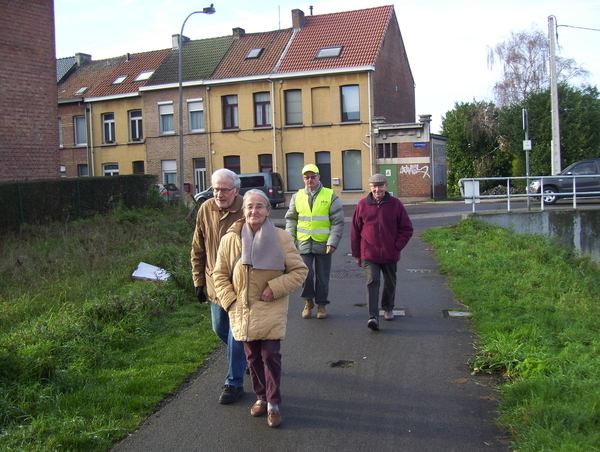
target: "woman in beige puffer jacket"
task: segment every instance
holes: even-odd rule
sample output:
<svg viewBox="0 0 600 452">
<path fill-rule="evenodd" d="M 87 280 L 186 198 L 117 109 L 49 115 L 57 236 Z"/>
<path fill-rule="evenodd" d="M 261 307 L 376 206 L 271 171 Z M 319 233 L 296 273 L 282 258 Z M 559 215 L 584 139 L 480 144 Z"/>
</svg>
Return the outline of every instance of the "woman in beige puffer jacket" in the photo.
<svg viewBox="0 0 600 452">
<path fill-rule="evenodd" d="M 229 313 L 231 331 L 236 341 L 243 341 L 253 386 L 258 399 L 250 411 L 253 416 L 259 416 L 268 411 L 268 422 L 270 426 L 278 426 L 281 421 L 278 405 L 281 401 L 279 386 L 281 375 L 280 341 L 285 337 L 287 318 L 289 294 L 301 286 L 307 276 L 308 270 L 295 246 L 291 234 L 274 226 L 268 218 L 270 211 L 270 203 L 262 191 L 251 190 L 244 195 L 244 218 L 235 222 L 221 241 L 213 274 L 218 303 Z"/>
</svg>

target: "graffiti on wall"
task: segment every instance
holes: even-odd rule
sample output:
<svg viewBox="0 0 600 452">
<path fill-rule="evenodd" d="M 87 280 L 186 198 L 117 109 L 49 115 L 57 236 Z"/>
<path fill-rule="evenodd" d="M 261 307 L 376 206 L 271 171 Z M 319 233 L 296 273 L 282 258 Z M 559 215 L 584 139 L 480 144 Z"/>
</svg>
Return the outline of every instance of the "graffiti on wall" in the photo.
<svg viewBox="0 0 600 452">
<path fill-rule="evenodd" d="M 408 165 L 402 165 L 400 168 L 400 174 L 408 174 L 412 175 L 423 174 L 423 178 L 427 177 L 431 178 L 429 171 L 429 166 L 425 165 L 421 167 L 417 164 L 410 164 Z"/>
</svg>

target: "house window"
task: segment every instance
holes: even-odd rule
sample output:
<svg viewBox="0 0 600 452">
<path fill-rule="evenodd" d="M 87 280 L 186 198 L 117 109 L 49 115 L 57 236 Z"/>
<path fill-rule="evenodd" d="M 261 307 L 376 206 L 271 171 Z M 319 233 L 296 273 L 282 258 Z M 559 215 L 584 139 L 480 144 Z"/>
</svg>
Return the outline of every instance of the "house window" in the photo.
<svg viewBox="0 0 600 452">
<path fill-rule="evenodd" d="M 200 98 L 200 100 L 188 100 L 189 128 L 189 132 L 199 132 L 204 131 L 204 121 L 203 102 Z"/>
<path fill-rule="evenodd" d="M 59 142 L 59 146 L 62 150 L 63 146 L 63 138 L 62 123 L 62 119 L 60 118 L 58 118 L 58 124 Z"/>
<path fill-rule="evenodd" d="M 60 165 L 60 177 L 66 177 L 66 167 L 64 165 Z"/>
<path fill-rule="evenodd" d="M 398 143 L 378 143 L 377 146 L 377 158 L 398 158 Z"/>
<path fill-rule="evenodd" d="M 288 185 L 287 190 L 290 191 L 296 191 L 304 187 L 305 185 L 302 178 L 302 169 L 304 165 L 304 153 L 290 153 L 286 155 L 286 168 Z"/>
<path fill-rule="evenodd" d="M 162 180 L 164 184 L 171 183 L 176 184 L 177 174 L 177 164 L 176 160 L 161 160 L 161 166 Z"/>
<path fill-rule="evenodd" d="M 341 87 L 341 110 L 342 122 L 355 121 L 360 121 L 359 102 L 359 85 L 348 85 Z"/>
<path fill-rule="evenodd" d="M 343 178 L 343 190 L 358 190 L 362 189 L 362 175 L 361 152 L 358 150 L 348 150 L 342 152 Z"/>
<path fill-rule="evenodd" d="M 263 50 L 263 48 L 252 48 L 248 53 L 246 57 L 246 59 L 253 59 L 258 58 L 261 54 Z"/>
<path fill-rule="evenodd" d="M 133 163 L 132 161 L 132 166 L 133 174 L 144 174 L 145 172 L 145 166 L 144 161 L 134 161 Z"/>
<path fill-rule="evenodd" d="M 270 116 L 270 94 L 267 92 L 263 92 L 254 94 L 255 118 L 255 127 L 267 127 L 271 125 Z"/>
<path fill-rule="evenodd" d="M 315 153 L 315 163 L 319 169 L 320 175 L 320 180 L 322 184 L 326 187 L 331 188 L 331 156 L 329 151 L 321 151 Z"/>
<path fill-rule="evenodd" d="M 141 81 L 148 80 L 150 77 L 154 72 L 154 70 L 149 70 L 151 71 L 144 71 L 139 74 L 135 79 L 135 81 Z"/>
<path fill-rule="evenodd" d="M 75 146 L 83 146 L 87 145 L 87 133 L 86 120 L 85 116 L 75 116 L 73 119 L 74 126 L 74 130 Z"/>
<path fill-rule="evenodd" d="M 89 176 L 89 168 L 87 164 L 79 164 L 77 165 L 78 175 L 80 177 L 85 177 Z"/>
<path fill-rule="evenodd" d="M 130 133 L 130 141 L 134 142 L 143 140 L 142 110 L 132 110 L 127 114 L 129 115 Z"/>
<path fill-rule="evenodd" d="M 174 134 L 174 120 L 173 105 L 172 101 L 167 103 L 159 103 L 159 116 L 160 130 L 160 134 Z"/>
<path fill-rule="evenodd" d="M 114 113 L 102 113 L 103 135 L 103 144 L 110 144 L 115 142 L 115 128 Z"/>
<path fill-rule="evenodd" d="M 112 84 L 120 84 L 128 77 L 125 75 L 121 76 L 120 76 L 115 79 Z"/>
<path fill-rule="evenodd" d="M 224 159 L 224 167 L 232 171 L 237 174 L 241 173 L 240 161 L 240 157 L 238 156 L 225 156 Z"/>
<path fill-rule="evenodd" d="M 328 47 L 322 48 L 317 52 L 316 59 L 332 58 L 336 58 L 340 56 L 342 50 L 342 46 L 337 46 L 333 47 Z"/>
<path fill-rule="evenodd" d="M 237 95 L 222 96 L 223 110 L 223 125 L 224 129 L 236 129 L 239 127 L 238 118 L 238 100 Z"/>
<path fill-rule="evenodd" d="M 118 164 L 116 163 L 107 163 L 102 165 L 103 175 L 106 176 L 115 176 L 119 175 L 119 171 Z"/>
<path fill-rule="evenodd" d="M 261 154 L 258 156 L 259 162 L 259 172 L 272 172 L 273 170 L 272 159 L 272 155 L 270 154 Z"/>
<path fill-rule="evenodd" d="M 286 125 L 291 125 L 302 124 L 302 107 L 301 90 L 286 90 L 285 93 L 285 109 Z"/>
<path fill-rule="evenodd" d="M 82 86 L 84 87 L 80 87 L 75 93 L 75 95 L 81 95 L 89 88 L 86 86 Z"/>
</svg>

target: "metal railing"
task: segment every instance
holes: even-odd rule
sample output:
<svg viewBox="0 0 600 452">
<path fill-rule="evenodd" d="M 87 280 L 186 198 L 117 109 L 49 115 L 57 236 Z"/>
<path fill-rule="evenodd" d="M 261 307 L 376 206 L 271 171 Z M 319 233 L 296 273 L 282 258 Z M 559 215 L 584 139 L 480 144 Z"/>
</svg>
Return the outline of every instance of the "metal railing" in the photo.
<svg viewBox="0 0 600 452">
<path fill-rule="evenodd" d="M 511 177 L 469 178 L 463 178 L 459 180 L 459 184 L 461 195 L 467 204 L 472 204 L 472 209 L 475 213 L 475 204 L 480 202 L 483 199 L 501 199 L 506 198 L 507 202 L 507 211 L 511 211 L 511 200 L 526 198 L 528 211 L 531 209 L 531 199 L 540 198 L 540 209 L 545 211 L 545 204 L 553 204 L 544 201 L 545 197 L 556 196 L 559 198 L 572 198 L 573 202 L 573 208 L 577 210 L 577 199 L 587 197 L 600 197 L 600 189 L 593 191 L 577 191 L 577 179 L 584 178 L 592 178 L 598 181 L 597 186 L 600 187 L 600 175 L 555 175 L 553 176 L 533 176 Z M 572 191 L 566 192 L 544 193 L 544 181 L 558 178 L 565 180 L 572 179 Z M 504 185 L 500 182 L 505 182 L 507 194 L 494 194 L 490 195 L 480 194 L 479 185 L 480 181 L 500 181 L 499 185 Z M 526 193 L 511 193 L 511 183 L 518 180 L 525 180 Z M 540 180 L 540 186 L 536 193 L 532 193 L 530 185 L 533 180 Z"/>
</svg>

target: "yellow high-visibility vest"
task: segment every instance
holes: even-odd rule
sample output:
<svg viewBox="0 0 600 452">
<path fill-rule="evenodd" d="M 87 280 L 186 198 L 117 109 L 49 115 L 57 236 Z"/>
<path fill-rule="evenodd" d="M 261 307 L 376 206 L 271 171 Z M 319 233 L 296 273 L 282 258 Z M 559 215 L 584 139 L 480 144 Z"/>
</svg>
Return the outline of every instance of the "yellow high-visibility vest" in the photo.
<svg viewBox="0 0 600 452">
<path fill-rule="evenodd" d="M 326 242 L 330 233 L 331 224 L 329 214 L 332 201 L 333 190 L 322 186 L 315 199 L 311 210 L 309 203 L 309 195 L 305 193 L 304 188 L 298 191 L 295 202 L 295 206 L 298 213 L 297 236 L 297 240 L 302 241 L 306 241 L 310 238 L 318 242 Z"/>
</svg>

